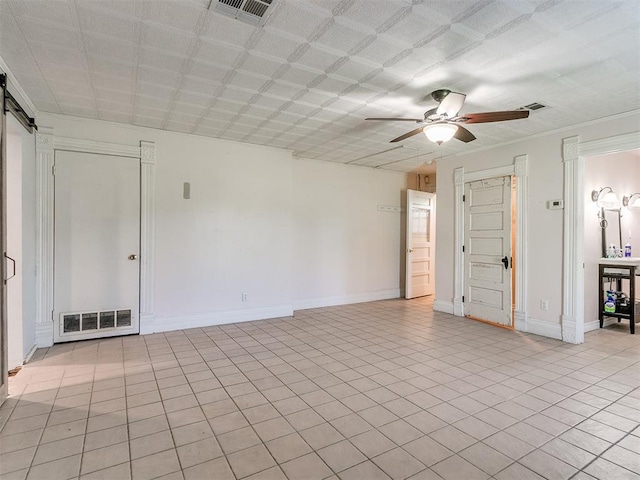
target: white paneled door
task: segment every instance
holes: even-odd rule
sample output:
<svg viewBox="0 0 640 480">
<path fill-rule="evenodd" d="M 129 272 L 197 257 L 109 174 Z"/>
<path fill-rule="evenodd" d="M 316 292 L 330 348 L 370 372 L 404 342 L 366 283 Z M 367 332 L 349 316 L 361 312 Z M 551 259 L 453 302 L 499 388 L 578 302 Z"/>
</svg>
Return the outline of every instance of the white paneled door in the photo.
<svg viewBox="0 0 640 480">
<path fill-rule="evenodd" d="M 409 299 L 434 294 L 434 264 L 435 242 L 435 194 L 411 190 L 407 190 L 407 219 L 406 242 L 406 275 L 405 298 Z"/>
<path fill-rule="evenodd" d="M 140 246 L 140 159 L 106 155 L 55 150 L 55 190 L 54 339 L 58 342 L 135 333 L 139 332 L 139 294 L 140 266 L 138 257 Z"/>
<path fill-rule="evenodd" d="M 512 326 L 512 296 L 511 267 L 512 263 L 511 242 L 511 177 L 506 176 L 472 182 L 465 184 L 465 200 L 464 204 L 465 220 L 465 282 L 464 309 L 467 316 L 507 326 Z"/>
</svg>

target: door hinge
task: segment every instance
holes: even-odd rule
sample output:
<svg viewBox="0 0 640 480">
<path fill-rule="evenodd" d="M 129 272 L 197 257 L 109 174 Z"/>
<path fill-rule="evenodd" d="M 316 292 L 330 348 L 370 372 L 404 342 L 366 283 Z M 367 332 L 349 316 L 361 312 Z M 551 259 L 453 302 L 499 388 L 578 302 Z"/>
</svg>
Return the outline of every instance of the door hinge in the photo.
<svg viewBox="0 0 640 480">
<path fill-rule="evenodd" d="M 55 176 L 55 165 L 53 165 L 52 168 L 52 175 Z"/>
<path fill-rule="evenodd" d="M 462 252 L 465 252 L 465 247 L 463 244 L 462 248 Z"/>
<path fill-rule="evenodd" d="M 462 301 L 464 304 L 465 300 L 465 296 L 462 296 Z"/>
<path fill-rule="evenodd" d="M 53 310 L 51 313 L 51 321 L 54 322 L 55 320 L 55 313 Z"/>
<path fill-rule="evenodd" d="M 466 200 L 466 195 L 463 195 L 462 200 L 464 203 Z"/>
</svg>

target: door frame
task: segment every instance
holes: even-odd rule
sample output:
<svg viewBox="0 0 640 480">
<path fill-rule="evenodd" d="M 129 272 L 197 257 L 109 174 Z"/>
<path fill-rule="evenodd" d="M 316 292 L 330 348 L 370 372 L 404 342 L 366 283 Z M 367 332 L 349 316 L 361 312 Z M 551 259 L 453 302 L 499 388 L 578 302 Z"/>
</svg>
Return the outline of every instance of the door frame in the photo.
<svg viewBox="0 0 640 480">
<path fill-rule="evenodd" d="M 562 157 L 564 174 L 563 263 L 562 315 L 561 320 L 563 341 L 576 344 L 583 343 L 585 330 L 584 319 L 584 210 L 585 206 L 584 181 L 585 161 L 589 157 L 621 152 L 640 148 L 640 130 L 635 132 L 582 142 L 579 136 L 564 138 L 562 145 Z"/>
<path fill-rule="evenodd" d="M 36 135 L 36 203 L 37 207 L 36 272 L 37 291 L 36 304 L 36 340 L 38 348 L 52 346 L 54 339 L 54 240 L 54 178 L 53 174 L 54 156 L 56 150 L 120 156 L 140 159 L 140 298 L 139 325 L 141 329 L 144 321 L 154 320 L 155 264 L 155 177 L 156 151 L 154 142 L 140 141 L 138 146 L 134 146 L 85 140 L 55 136 L 52 129 L 42 127 Z"/>
<path fill-rule="evenodd" d="M 514 301 L 513 322 L 514 330 L 528 332 L 527 293 L 526 289 L 527 267 L 527 231 L 528 217 L 527 210 L 528 182 L 528 155 L 519 155 L 514 158 L 513 164 L 488 169 L 465 172 L 464 166 L 454 169 L 454 209 L 455 213 L 454 236 L 454 287 L 453 314 L 464 318 L 465 314 L 463 298 L 465 286 L 464 279 L 464 263 L 465 259 L 463 250 L 465 226 L 463 195 L 465 184 L 474 181 L 503 176 L 516 176 L 516 223 L 515 230 L 516 246 L 514 254 L 514 262 L 517 266 L 515 273 L 515 291 L 513 295 L 512 302 Z"/>
</svg>

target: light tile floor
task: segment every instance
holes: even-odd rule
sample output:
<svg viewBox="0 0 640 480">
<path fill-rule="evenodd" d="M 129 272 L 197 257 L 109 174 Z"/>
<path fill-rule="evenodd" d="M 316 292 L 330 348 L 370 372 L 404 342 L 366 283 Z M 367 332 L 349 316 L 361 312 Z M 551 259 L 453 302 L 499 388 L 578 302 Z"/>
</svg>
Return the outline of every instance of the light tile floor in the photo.
<svg viewBox="0 0 640 480">
<path fill-rule="evenodd" d="M 626 324 L 587 334 L 585 345 L 570 345 L 546 338 L 522 334 L 432 311 L 430 299 L 394 300 L 295 312 L 294 317 L 156 334 L 63 344 L 38 351 L 31 362 L 10 382 L 11 396 L 0 409 L 0 474 L 3 479 L 223 479 L 339 479 L 348 480 L 403 479 L 591 479 L 640 479 L 640 335 L 630 336 Z"/>
</svg>

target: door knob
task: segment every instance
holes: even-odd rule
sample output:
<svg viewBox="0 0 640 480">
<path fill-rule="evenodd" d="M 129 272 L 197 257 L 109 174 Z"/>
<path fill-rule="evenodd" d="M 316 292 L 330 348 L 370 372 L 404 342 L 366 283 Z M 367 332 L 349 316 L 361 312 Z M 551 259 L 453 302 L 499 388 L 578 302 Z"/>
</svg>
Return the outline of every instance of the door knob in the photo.
<svg viewBox="0 0 640 480">
<path fill-rule="evenodd" d="M 509 264 L 509 260 L 507 256 L 505 256 L 505 257 L 501 259 L 501 261 L 506 269 L 508 269 Z"/>
<path fill-rule="evenodd" d="M 136 254 L 132 254 L 128 256 L 128 259 L 131 260 L 136 260 L 138 258 Z"/>
</svg>

